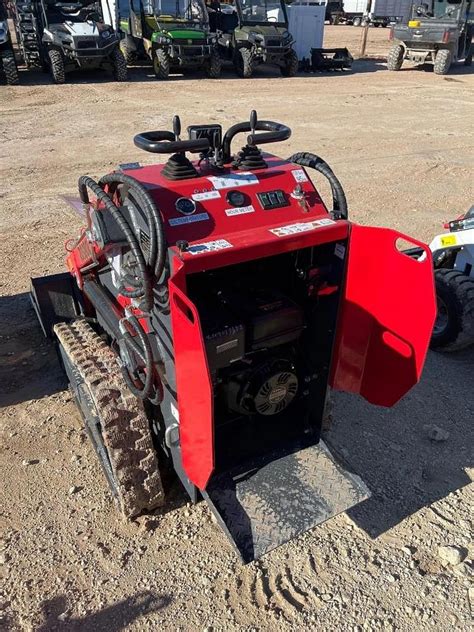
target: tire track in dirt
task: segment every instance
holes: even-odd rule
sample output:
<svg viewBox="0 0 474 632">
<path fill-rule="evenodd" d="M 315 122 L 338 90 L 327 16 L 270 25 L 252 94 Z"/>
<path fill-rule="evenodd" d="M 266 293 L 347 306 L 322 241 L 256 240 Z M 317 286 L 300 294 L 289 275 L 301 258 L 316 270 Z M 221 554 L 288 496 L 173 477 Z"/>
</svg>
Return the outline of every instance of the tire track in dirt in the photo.
<svg viewBox="0 0 474 632">
<path fill-rule="evenodd" d="M 297 575 L 293 569 L 294 565 L 290 562 L 286 562 L 276 570 L 264 568 L 257 563 L 242 570 L 241 574 L 236 578 L 234 586 L 230 586 L 225 594 L 227 605 L 247 618 L 261 618 L 262 610 L 268 614 L 273 621 L 279 618 L 290 624 L 294 624 L 296 619 L 307 613 L 313 612 L 324 605 L 324 599 L 320 599 L 325 590 L 320 591 L 316 586 L 318 582 L 318 572 L 314 557 L 309 553 Z"/>
</svg>

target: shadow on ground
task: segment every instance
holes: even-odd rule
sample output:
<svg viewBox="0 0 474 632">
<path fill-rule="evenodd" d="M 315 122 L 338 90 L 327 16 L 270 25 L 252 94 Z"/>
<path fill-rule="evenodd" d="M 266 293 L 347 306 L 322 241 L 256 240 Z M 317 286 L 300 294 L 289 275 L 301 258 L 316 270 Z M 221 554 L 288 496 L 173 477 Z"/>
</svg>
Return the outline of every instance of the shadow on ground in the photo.
<svg viewBox="0 0 474 632">
<path fill-rule="evenodd" d="M 62 371 L 54 345 L 44 337 L 27 292 L 17 295 L 0 297 L 0 366 L 0 406 L 7 406 L 53 394 L 68 387 Z"/>
<path fill-rule="evenodd" d="M 454 354 L 429 353 L 421 382 L 400 402 L 392 409 L 373 407 L 357 397 L 335 393 L 334 427 L 328 438 L 343 455 L 372 491 L 373 497 L 348 511 L 348 515 L 373 538 L 379 536 L 422 508 L 430 505 L 472 482 L 465 470 L 474 466 L 474 435 L 472 421 L 474 414 L 474 390 L 467 385 L 473 385 L 474 371 L 474 351 L 470 349 Z M 430 428 L 433 424 L 450 434 L 446 440 L 436 441 L 429 438 Z"/>
<path fill-rule="evenodd" d="M 56 597 L 43 603 L 42 608 L 44 616 L 44 623 L 37 628 L 35 632 L 51 632 L 55 631 L 68 632 L 88 631 L 101 632 L 116 632 L 127 629 L 128 626 L 140 617 L 154 613 L 168 606 L 172 600 L 169 596 L 158 595 L 148 591 L 144 591 L 101 610 L 78 618 L 67 616 L 68 606 L 67 598 L 63 596 Z"/>
</svg>

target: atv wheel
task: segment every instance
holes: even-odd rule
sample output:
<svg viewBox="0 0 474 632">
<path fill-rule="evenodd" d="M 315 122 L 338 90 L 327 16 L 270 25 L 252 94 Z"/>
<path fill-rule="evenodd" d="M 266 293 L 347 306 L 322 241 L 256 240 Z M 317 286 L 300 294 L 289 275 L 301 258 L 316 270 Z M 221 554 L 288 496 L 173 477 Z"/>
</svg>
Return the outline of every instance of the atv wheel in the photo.
<svg viewBox="0 0 474 632">
<path fill-rule="evenodd" d="M 155 75 L 157 79 L 165 80 L 168 78 L 170 70 L 170 62 L 169 57 L 165 50 L 159 48 L 154 51 L 153 62 L 153 66 Z"/>
<path fill-rule="evenodd" d="M 448 351 L 460 349 L 474 343 L 474 279 L 466 276 L 459 271 L 445 268 L 435 269 L 435 278 L 437 301 L 437 315 L 431 340 L 431 348 Z"/>
<path fill-rule="evenodd" d="M 434 64 L 434 73 L 438 75 L 444 75 L 448 74 L 451 65 L 452 59 L 452 53 L 447 49 L 442 49 L 437 52 Z"/>
<path fill-rule="evenodd" d="M 133 45 L 129 41 L 128 35 L 120 42 L 120 49 L 125 59 L 127 65 L 130 65 L 136 62 L 137 58 L 137 53 Z"/>
<path fill-rule="evenodd" d="M 403 63 L 405 50 L 403 46 L 399 44 L 393 46 L 389 52 L 387 59 L 387 66 L 388 70 L 393 71 L 399 71 L 401 68 Z"/>
<path fill-rule="evenodd" d="M 13 51 L 9 50 L 5 50 L 1 52 L 1 60 L 3 65 L 3 69 L 6 77 L 6 81 L 8 85 L 19 85 L 19 77 L 16 63 Z"/>
<path fill-rule="evenodd" d="M 87 431 L 90 435 L 111 488 L 123 514 L 129 518 L 162 505 L 164 497 L 157 457 L 150 430 L 150 425 L 142 404 L 128 389 L 117 363 L 117 356 L 85 320 L 76 320 L 70 324 L 60 323 L 54 328 L 69 365 L 74 395 L 84 416 Z"/>
<path fill-rule="evenodd" d="M 56 84 L 65 84 L 65 68 L 64 61 L 62 53 L 58 50 L 54 49 L 50 49 L 48 52 L 49 62 L 50 66 L 50 70 L 53 80 Z"/>
<path fill-rule="evenodd" d="M 243 78 L 249 78 L 253 75 L 254 65 L 253 55 L 251 49 L 245 48 L 239 48 L 236 53 L 235 64 L 236 71 L 239 76 Z"/>
<path fill-rule="evenodd" d="M 353 20 L 353 26 L 357 27 L 361 26 L 362 23 L 362 19 L 358 17 L 355 17 Z"/>
<path fill-rule="evenodd" d="M 122 52 L 119 47 L 115 47 L 110 57 L 112 68 L 113 76 L 116 81 L 121 82 L 127 81 L 128 77 L 127 65 L 126 60 Z"/>
<path fill-rule="evenodd" d="M 292 49 L 288 55 L 285 60 L 285 65 L 280 68 L 282 75 L 286 77 L 292 77 L 296 75 L 298 71 L 299 67 L 299 61 L 296 52 Z"/>
<path fill-rule="evenodd" d="M 209 78 L 215 79 L 220 77 L 221 71 L 221 59 L 217 50 L 213 50 L 209 59 L 206 63 L 205 68 L 206 73 Z"/>
</svg>

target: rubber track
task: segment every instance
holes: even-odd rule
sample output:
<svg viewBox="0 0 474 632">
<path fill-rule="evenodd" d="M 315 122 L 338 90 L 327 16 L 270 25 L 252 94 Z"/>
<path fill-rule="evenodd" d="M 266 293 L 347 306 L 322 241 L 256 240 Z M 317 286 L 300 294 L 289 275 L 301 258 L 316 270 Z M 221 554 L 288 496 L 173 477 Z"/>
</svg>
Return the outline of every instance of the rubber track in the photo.
<svg viewBox="0 0 474 632">
<path fill-rule="evenodd" d="M 163 504 L 164 494 L 158 466 L 158 462 L 150 431 L 150 425 L 141 403 L 129 390 L 124 380 L 114 352 L 95 332 L 85 320 L 77 320 L 69 324 L 62 323 L 55 325 L 54 330 L 64 350 L 71 362 L 77 369 L 90 391 L 102 428 L 102 436 L 110 461 L 116 484 L 121 512 L 129 518 L 151 510 Z"/>
</svg>

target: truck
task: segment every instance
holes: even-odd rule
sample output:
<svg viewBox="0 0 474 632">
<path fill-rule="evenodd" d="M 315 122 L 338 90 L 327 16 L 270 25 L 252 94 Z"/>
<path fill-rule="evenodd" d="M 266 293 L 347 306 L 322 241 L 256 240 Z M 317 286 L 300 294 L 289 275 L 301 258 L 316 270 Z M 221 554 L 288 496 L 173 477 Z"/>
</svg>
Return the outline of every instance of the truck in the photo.
<svg viewBox="0 0 474 632">
<path fill-rule="evenodd" d="M 343 0 L 344 18 L 346 22 L 355 26 L 360 26 L 370 24 L 380 27 L 386 27 L 390 24 L 395 23 L 406 22 L 410 16 L 412 0 Z"/>
</svg>

